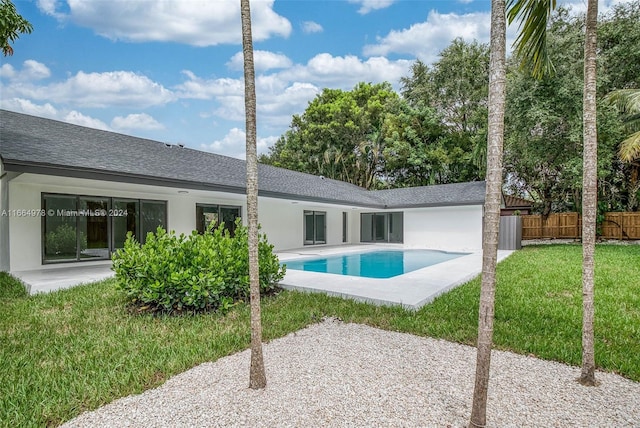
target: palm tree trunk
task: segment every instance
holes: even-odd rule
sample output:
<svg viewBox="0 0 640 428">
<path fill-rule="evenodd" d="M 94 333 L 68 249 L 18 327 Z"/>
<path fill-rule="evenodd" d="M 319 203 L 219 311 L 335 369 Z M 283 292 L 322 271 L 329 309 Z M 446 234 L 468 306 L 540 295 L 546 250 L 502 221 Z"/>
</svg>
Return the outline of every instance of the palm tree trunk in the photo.
<svg viewBox="0 0 640 428">
<path fill-rule="evenodd" d="M 596 40 L 597 18 L 597 0 L 588 0 L 584 55 L 583 131 L 583 201 L 582 205 L 583 219 L 582 241 L 583 249 L 583 318 L 582 341 L 582 370 L 579 382 L 585 385 L 592 386 L 596 384 L 595 375 L 594 333 L 594 264 L 597 208 L 597 138 L 596 115 Z"/>
<path fill-rule="evenodd" d="M 245 91 L 246 137 L 247 198 L 249 268 L 251 321 L 251 345 L 250 388 L 257 389 L 266 387 L 266 378 L 262 348 L 262 337 L 259 276 L 258 249 L 258 186 L 257 153 L 256 138 L 257 140 L 255 78 L 251 25 L 250 0 L 240 0 L 241 6 L 242 37 L 243 45 Z"/>
<path fill-rule="evenodd" d="M 472 410 L 469 427 L 486 427 L 486 412 L 493 331 L 496 272 L 500 211 L 502 176 L 506 74 L 505 65 L 505 45 L 506 21 L 504 0 L 492 0 L 489 84 L 487 164 L 486 187 L 483 239 L 483 259 L 478 331 L 476 371 Z"/>
</svg>

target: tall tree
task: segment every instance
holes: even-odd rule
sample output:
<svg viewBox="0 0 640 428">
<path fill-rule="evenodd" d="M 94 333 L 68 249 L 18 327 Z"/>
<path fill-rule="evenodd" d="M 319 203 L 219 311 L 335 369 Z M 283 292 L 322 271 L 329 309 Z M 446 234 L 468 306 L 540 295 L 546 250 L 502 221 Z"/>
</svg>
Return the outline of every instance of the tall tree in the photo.
<svg viewBox="0 0 640 428">
<path fill-rule="evenodd" d="M 482 273 L 478 329 L 476 372 L 472 409 L 469 428 L 486 426 L 486 413 L 493 331 L 496 272 L 502 180 L 502 169 L 506 80 L 505 54 L 506 50 L 506 21 L 504 0 L 492 0 L 489 75 L 488 128 L 485 209 L 483 235 L 483 250 Z"/>
<path fill-rule="evenodd" d="M 521 59 L 513 57 L 509 64 L 508 70 L 505 142 L 505 171 L 509 179 L 506 186 L 513 192 L 533 196 L 537 202 L 535 207 L 544 214 L 560 211 L 581 211 L 582 200 L 583 148 L 584 31 L 585 16 L 574 16 L 565 9 L 560 8 L 553 16 L 548 29 L 548 56 L 555 66 L 553 75 L 548 74 L 538 79 L 531 76 L 529 68 L 517 70 L 513 65 Z M 609 210 L 620 210 L 630 202 L 632 167 L 621 162 L 617 157 L 617 152 L 622 130 L 620 118 L 616 110 L 607 106 L 599 99 L 597 117 L 599 197 Z M 598 67 L 598 85 L 611 81 L 608 68 Z M 613 47 L 599 42 L 599 53 L 608 54 Z M 598 23 L 607 25 L 608 29 L 615 28 L 617 21 Z M 628 49 L 615 51 L 632 53 L 635 47 L 628 45 Z M 640 35 L 640 29 L 627 28 L 631 32 L 635 31 Z M 611 19 L 619 19 L 613 14 Z M 625 82 L 617 78 L 620 84 Z"/>
<path fill-rule="evenodd" d="M 240 0 L 241 8 L 242 37 L 244 64 L 245 98 L 246 132 L 247 201 L 250 296 L 251 320 L 251 352 L 250 375 L 250 388 L 259 389 L 266 387 L 266 378 L 262 348 L 262 336 L 259 273 L 258 252 L 259 237 L 258 232 L 258 188 L 256 107 L 255 74 L 253 54 L 250 4 L 250 0 Z"/>
<path fill-rule="evenodd" d="M 486 426 L 486 412 L 493 333 L 497 257 L 502 183 L 502 172 L 506 83 L 506 5 L 504 0 L 492 0 L 490 48 L 488 122 L 487 162 L 484 227 L 483 236 L 483 258 L 478 330 L 476 372 L 472 410 L 469 424 L 469 428 Z M 531 56 L 532 65 L 540 67 L 538 63 L 548 61 L 544 54 L 548 11 L 555 6 L 555 1 L 543 8 L 538 7 L 541 1 L 525 0 L 509 0 L 510 21 L 524 17 L 522 33 L 526 35 L 521 43 L 538 54 Z M 526 39 L 532 34 L 538 34 L 537 43 L 529 44 Z M 538 14 L 545 14 L 541 20 Z"/>
<path fill-rule="evenodd" d="M 475 171 L 468 167 L 466 173 L 472 174 L 459 179 L 467 181 L 482 179 L 485 173 L 486 159 L 487 122 L 489 47 L 476 41 L 469 43 L 457 37 L 439 55 L 439 59 L 430 67 L 418 60 L 412 65 L 409 76 L 401 78 L 402 95 L 414 108 L 428 106 L 438 114 L 447 131 L 450 141 L 463 151 L 468 154 L 468 161 Z"/>
<path fill-rule="evenodd" d="M 261 157 L 262 162 L 290 169 L 324 176 L 352 183 L 369 189 L 379 187 L 383 176 L 384 162 L 382 156 L 385 140 L 383 132 L 383 125 L 389 111 L 389 106 L 396 106 L 400 97 L 393 90 L 390 84 L 385 82 L 377 84 L 359 83 L 350 92 L 337 89 L 325 89 L 310 102 L 304 113 L 293 117 L 291 127 L 270 150 L 269 155 Z"/>
<path fill-rule="evenodd" d="M 583 284 L 583 316 L 582 339 L 582 369 L 579 382 L 585 385 L 592 386 L 596 384 L 595 373 L 594 328 L 594 287 L 595 249 L 597 206 L 597 156 L 596 95 L 597 91 L 596 80 L 597 28 L 597 0 L 588 0 L 585 31 L 584 58 L 583 130 L 583 187 L 582 220 L 583 270 L 582 276 Z"/>
<path fill-rule="evenodd" d="M 10 43 L 14 43 L 19 38 L 19 34 L 26 33 L 31 33 L 33 30 L 32 24 L 29 22 L 19 14 L 11 0 L 0 0 L 0 47 L 2 50 L 4 56 L 12 56 L 14 51 Z"/>
<path fill-rule="evenodd" d="M 608 14 L 599 17 L 598 28 L 598 75 L 606 74 L 607 78 L 598 81 L 598 94 L 605 94 L 617 89 L 623 89 L 640 88 L 640 24 L 640 1 L 635 0 L 627 2 L 616 2 Z"/>
</svg>

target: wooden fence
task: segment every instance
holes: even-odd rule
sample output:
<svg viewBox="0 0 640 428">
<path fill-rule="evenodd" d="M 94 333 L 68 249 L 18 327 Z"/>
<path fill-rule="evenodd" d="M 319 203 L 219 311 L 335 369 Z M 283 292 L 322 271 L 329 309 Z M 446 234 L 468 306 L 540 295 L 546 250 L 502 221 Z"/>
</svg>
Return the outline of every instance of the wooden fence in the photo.
<svg viewBox="0 0 640 428">
<path fill-rule="evenodd" d="M 551 213 L 544 222 L 541 215 L 528 215 L 522 216 L 522 239 L 557 238 L 564 238 L 577 239 L 581 237 L 582 226 L 581 217 L 578 213 Z M 610 212 L 605 214 L 605 219 L 600 228 L 600 237 L 606 239 L 640 239 L 640 212 Z"/>
</svg>

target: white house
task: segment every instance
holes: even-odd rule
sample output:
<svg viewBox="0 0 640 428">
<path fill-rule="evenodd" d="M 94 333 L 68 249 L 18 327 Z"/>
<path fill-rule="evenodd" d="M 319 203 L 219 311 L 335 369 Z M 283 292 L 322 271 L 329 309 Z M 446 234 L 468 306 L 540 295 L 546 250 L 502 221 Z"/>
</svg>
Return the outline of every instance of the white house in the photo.
<svg viewBox="0 0 640 428">
<path fill-rule="evenodd" d="M 128 231 L 141 240 L 159 225 L 185 235 L 213 220 L 231 224 L 235 218 L 246 214 L 245 161 L 182 147 L 8 111 L 0 109 L 0 271 L 20 271 L 79 263 L 104 263 L 115 249 L 121 248 Z M 259 165 L 259 219 L 263 231 L 278 252 L 313 245 L 336 245 L 369 242 L 402 243 L 406 246 L 454 250 L 480 250 L 485 183 L 477 182 L 373 191 L 343 182 L 265 165 Z"/>
</svg>

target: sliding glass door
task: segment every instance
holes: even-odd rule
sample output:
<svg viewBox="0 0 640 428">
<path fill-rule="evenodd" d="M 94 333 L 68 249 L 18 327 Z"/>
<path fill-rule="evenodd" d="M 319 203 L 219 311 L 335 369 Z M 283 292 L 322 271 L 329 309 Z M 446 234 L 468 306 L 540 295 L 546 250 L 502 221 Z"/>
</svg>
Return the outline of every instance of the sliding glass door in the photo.
<svg viewBox="0 0 640 428">
<path fill-rule="evenodd" d="M 86 248 L 86 237 L 79 239 L 79 236 L 76 224 L 76 217 L 74 214 L 77 209 L 77 198 L 74 196 L 60 195 L 50 195 L 43 198 L 43 208 L 46 214 L 43 221 L 43 259 L 47 261 L 73 261 L 78 259 L 78 248 Z"/>
<path fill-rule="evenodd" d="M 207 204 L 196 204 L 196 228 L 198 232 L 202 234 L 206 230 L 217 228 L 223 222 L 225 227 L 229 232 L 230 236 L 234 236 L 236 228 L 235 223 L 237 218 L 241 218 L 241 207 L 237 206 L 211 205 Z"/>
<path fill-rule="evenodd" d="M 378 242 L 399 243 L 403 242 L 403 212 L 390 212 L 388 213 L 361 213 L 361 242 Z"/>
<path fill-rule="evenodd" d="M 304 211 L 304 245 L 326 244 L 326 212 L 312 211 Z"/>
<path fill-rule="evenodd" d="M 140 237 L 140 204 L 139 200 L 121 199 L 113 199 L 112 207 L 114 215 L 112 219 L 113 239 L 113 249 L 123 248 L 128 233 L 130 232 L 133 237 Z"/>
<path fill-rule="evenodd" d="M 167 227 L 166 201 L 153 201 L 104 197 L 54 194 L 42 194 L 42 206 L 46 214 L 43 218 L 42 227 L 42 255 L 43 263 L 95 260 L 108 260 L 114 250 L 122 248 L 129 232 L 140 242 L 144 243 L 147 232 L 155 232 L 158 226 Z"/>
<path fill-rule="evenodd" d="M 79 255 L 81 259 L 108 259 L 110 255 L 109 236 L 109 218 L 110 202 L 108 198 L 80 197 L 79 200 L 78 232 L 82 240 L 79 250 Z"/>
</svg>

